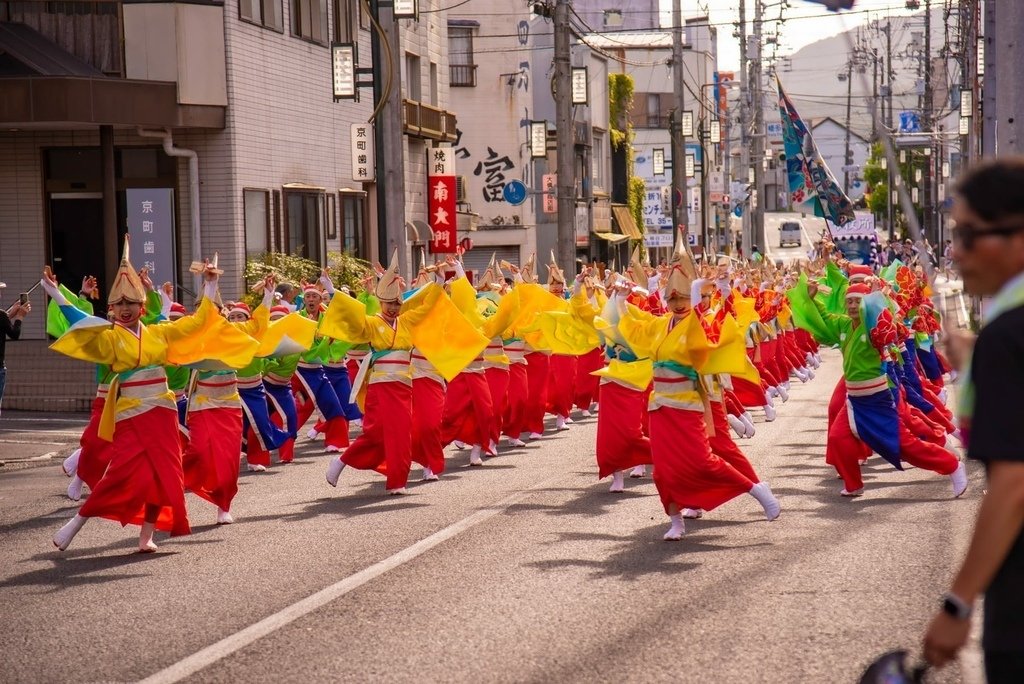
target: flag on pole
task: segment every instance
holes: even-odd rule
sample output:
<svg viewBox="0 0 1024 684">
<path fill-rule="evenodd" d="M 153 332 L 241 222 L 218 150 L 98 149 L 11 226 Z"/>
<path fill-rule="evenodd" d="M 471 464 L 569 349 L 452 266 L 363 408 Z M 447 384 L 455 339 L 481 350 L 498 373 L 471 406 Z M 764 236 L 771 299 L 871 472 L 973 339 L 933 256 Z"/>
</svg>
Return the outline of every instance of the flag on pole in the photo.
<svg viewBox="0 0 1024 684">
<path fill-rule="evenodd" d="M 818 151 L 808 128 L 785 93 L 780 82 L 778 82 L 779 106 L 782 123 L 790 199 L 794 210 L 829 219 L 835 226 L 842 226 L 855 218 L 852 202 L 839 185 Z"/>
</svg>

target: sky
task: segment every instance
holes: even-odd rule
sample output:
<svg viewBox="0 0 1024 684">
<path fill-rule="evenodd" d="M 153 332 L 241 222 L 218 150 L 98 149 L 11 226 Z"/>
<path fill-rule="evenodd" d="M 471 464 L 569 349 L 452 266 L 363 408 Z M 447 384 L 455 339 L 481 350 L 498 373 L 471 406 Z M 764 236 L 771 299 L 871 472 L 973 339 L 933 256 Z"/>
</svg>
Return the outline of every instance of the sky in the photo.
<svg viewBox="0 0 1024 684">
<path fill-rule="evenodd" d="M 788 8 L 782 8 L 783 0 L 766 0 L 765 18 L 776 19 L 781 15 L 788 19 L 781 26 L 778 55 L 790 54 L 806 45 L 865 23 L 872 19 L 884 17 L 890 11 L 893 16 L 905 16 L 915 13 L 905 9 L 906 0 L 856 0 L 853 9 L 838 16 L 830 12 L 821 4 L 804 0 L 788 0 Z M 716 25 L 718 31 L 719 67 L 722 71 L 739 70 L 739 40 L 732 36 L 733 28 L 732 23 L 738 21 L 738 0 L 682 0 L 683 17 L 700 15 L 707 8 L 711 23 Z M 746 0 L 748 19 L 748 32 L 751 28 L 754 0 Z M 660 0 L 663 10 L 671 11 L 672 0 Z M 773 33 L 778 23 L 769 23 L 764 26 L 765 33 Z M 933 6 L 941 6 L 941 0 L 934 0 Z"/>
</svg>

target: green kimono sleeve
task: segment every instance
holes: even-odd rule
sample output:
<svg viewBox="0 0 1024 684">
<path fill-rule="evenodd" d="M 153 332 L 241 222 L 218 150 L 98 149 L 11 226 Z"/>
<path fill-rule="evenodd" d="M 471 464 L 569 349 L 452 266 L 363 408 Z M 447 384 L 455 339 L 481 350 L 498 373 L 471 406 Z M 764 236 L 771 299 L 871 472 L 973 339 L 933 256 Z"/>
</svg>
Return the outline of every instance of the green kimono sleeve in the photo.
<svg viewBox="0 0 1024 684">
<path fill-rule="evenodd" d="M 55 338 L 62 336 L 70 328 L 70 323 L 61 311 L 59 306 L 52 298 L 47 305 L 46 330 L 47 334 Z M 93 315 L 92 301 L 74 294 L 63 285 L 58 285 L 59 290 L 71 306 L 89 315 Z"/>
<path fill-rule="evenodd" d="M 806 274 L 801 274 L 798 284 L 790 289 L 786 294 L 791 306 L 793 321 L 796 325 L 812 334 L 821 343 L 830 346 L 840 344 L 840 328 L 834 316 L 827 311 L 825 305 L 812 299 L 809 294 Z"/>
</svg>

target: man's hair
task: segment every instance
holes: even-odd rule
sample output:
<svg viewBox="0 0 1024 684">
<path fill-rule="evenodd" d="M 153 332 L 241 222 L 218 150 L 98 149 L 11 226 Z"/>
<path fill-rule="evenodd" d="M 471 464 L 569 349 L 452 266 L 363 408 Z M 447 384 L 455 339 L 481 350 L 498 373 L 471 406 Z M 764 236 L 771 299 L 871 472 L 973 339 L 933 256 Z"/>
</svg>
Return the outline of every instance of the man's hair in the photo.
<svg viewBox="0 0 1024 684">
<path fill-rule="evenodd" d="M 295 288 L 291 283 L 286 282 L 282 282 L 277 285 L 274 291 L 282 295 L 286 295 Z"/>
<path fill-rule="evenodd" d="M 1024 216 L 1024 194 L 1021 190 L 1024 186 L 1024 156 L 1006 156 L 974 166 L 959 180 L 956 190 L 957 195 L 966 202 L 972 211 L 987 222 L 993 222 L 1009 216 Z"/>
</svg>

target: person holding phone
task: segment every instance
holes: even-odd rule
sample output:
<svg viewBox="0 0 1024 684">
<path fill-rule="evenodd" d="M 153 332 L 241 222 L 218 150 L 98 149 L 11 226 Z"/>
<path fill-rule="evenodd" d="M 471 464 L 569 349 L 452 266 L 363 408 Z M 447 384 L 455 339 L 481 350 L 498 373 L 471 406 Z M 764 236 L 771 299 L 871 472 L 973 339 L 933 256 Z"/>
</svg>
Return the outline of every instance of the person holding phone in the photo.
<svg viewBox="0 0 1024 684">
<path fill-rule="evenodd" d="M 5 355 L 5 347 L 7 338 L 14 340 L 20 339 L 22 320 L 31 312 L 31 304 L 28 299 L 27 293 L 21 293 L 18 301 L 5 311 L 0 309 L 0 407 L 2 407 L 6 378 Z M 7 286 L 0 282 L 0 291 Z"/>
</svg>

